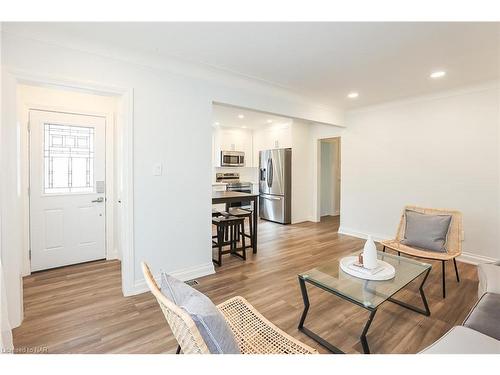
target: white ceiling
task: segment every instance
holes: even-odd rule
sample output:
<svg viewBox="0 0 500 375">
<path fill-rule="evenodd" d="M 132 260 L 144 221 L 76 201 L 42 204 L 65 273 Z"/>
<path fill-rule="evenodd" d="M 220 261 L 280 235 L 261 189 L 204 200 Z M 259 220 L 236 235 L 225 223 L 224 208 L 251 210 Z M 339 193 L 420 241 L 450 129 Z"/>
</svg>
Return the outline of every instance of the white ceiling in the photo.
<svg viewBox="0 0 500 375">
<path fill-rule="evenodd" d="M 291 123 L 292 119 L 265 113 L 226 105 L 214 104 L 212 110 L 213 126 L 236 128 L 245 128 L 253 130 L 266 127 L 284 126 Z M 239 118 L 238 115 L 243 115 L 243 118 Z"/>
<path fill-rule="evenodd" d="M 42 23 L 6 24 L 4 29 L 34 34 L 38 37 L 75 39 L 135 50 L 207 65 L 279 85 L 324 104 L 332 104 L 347 108 L 357 107 L 476 84 L 496 79 L 500 77 L 500 23 L 331 23 L 73 23 Z M 447 76 L 440 80 L 431 80 L 428 73 L 437 69 L 447 70 Z M 346 99 L 346 93 L 355 90 L 361 95 L 355 100 Z"/>
</svg>

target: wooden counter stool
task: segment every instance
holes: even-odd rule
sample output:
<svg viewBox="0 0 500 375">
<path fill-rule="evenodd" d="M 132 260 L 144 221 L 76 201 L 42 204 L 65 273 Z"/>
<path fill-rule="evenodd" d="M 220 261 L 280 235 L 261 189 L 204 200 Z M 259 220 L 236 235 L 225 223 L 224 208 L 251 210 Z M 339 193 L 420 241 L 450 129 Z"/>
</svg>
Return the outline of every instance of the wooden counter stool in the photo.
<svg viewBox="0 0 500 375">
<path fill-rule="evenodd" d="M 247 247 L 252 247 L 253 249 L 253 223 L 252 219 L 253 211 L 236 207 L 234 207 L 229 209 L 229 214 L 236 217 L 246 219 L 244 218 L 248 218 L 249 226 L 249 234 L 238 232 L 238 241 L 239 239 L 240 234 L 241 235 L 250 239 L 250 245 Z"/>
<path fill-rule="evenodd" d="M 222 215 L 217 217 L 212 217 L 212 224 L 217 227 L 216 241 L 212 240 L 213 243 L 212 247 L 218 249 L 217 259 L 212 259 L 214 263 L 221 267 L 222 264 L 222 255 L 227 254 L 231 254 L 239 257 L 244 260 L 246 260 L 246 250 L 245 239 L 244 218 L 241 218 L 233 216 L 226 216 Z M 242 233 L 241 240 L 242 238 L 242 246 L 238 248 L 238 233 Z M 229 250 L 223 250 L 224 246 L 229 246 Z M 242 254 L 238 253 L 239 250 Z"/>
</svg>

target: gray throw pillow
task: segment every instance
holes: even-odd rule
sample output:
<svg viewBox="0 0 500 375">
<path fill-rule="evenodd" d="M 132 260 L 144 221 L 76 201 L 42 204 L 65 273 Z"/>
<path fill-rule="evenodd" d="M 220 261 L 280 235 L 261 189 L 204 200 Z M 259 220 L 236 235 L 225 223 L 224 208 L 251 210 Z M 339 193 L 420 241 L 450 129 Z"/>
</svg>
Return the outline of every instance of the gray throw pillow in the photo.
<svg viewBox="0 0 500 375">
<path fill-rule="evenodd" d="M 184 310 L 191 316 L 208 348 L 211 354 L 240 354 L 239 348 L 234 336 L 225 319 L 221 313 L 208 297 L 185 283 L 167 274 L 161 273 L 161 292 L 171 301 Z"/>
<path fill-rule="evenodd" d="M 440 252 L 446 252 L 446 244 L 448 232 L 452 217 L 451 215 L 437 215 L 425 214 L 410 210 L 406 210 L 405 213 L 406 224 L 404 238 L 401 243 L 408 246 L 412 246 L 428 250 Z"/>
</svg>

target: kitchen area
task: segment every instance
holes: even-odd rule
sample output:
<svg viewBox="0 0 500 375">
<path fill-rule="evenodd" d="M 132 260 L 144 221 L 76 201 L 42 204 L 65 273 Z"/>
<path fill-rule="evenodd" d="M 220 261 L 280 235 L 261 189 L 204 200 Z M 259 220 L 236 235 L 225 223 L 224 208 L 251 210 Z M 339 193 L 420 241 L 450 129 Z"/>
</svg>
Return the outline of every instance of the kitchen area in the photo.
<svg viewBox="0 0 500 375">
<path fill-rule="evenodd" d="M 212 211 L 214 263 L 220 265 L 224 254 L 230 254 L 246 258 L 246 247 L 251 248 L 253 253 L 257 253 L 257 236 L 259 218 L 278 224 L 291 224 L 291 174 L 292 152 L 290 140 L 290 131 L 292 120 L 287 118 L 229 106 L 214 105 L 213 110 L 214 119 L 212 144 L 213 168 L 212 193 Z"/>
<path fill-rule="evenodd" d="M 327 158 L 323 156 L 324 141 L 333 137 L 339 141 L 342 128 L 330 125 L 311 122 L 223 104 L 213 104 L 212 143 L 212 219 L 214 263 L 220 265 L 224 254 L 232 254 L 246 259 L 246 249 L 252 249 L 253 254 L 257 253 L 258 226 L 265 223 L 267 230 L 279 229 L 280 225 L 295 224 L 308 221 L 318 223 L 323 215 L 337 215 L 338 204 L 326 209 L 326 197 L 333 196 L 333 183 L 325 183 L 324 162 Z M 329 180 L 335 180 L 333 173 L 329 173 Z M 333 168 L 334 163 L 328 162 L 328 168 Z M 340 153 L 340 147 L 335 148 Z"/>
</svg>

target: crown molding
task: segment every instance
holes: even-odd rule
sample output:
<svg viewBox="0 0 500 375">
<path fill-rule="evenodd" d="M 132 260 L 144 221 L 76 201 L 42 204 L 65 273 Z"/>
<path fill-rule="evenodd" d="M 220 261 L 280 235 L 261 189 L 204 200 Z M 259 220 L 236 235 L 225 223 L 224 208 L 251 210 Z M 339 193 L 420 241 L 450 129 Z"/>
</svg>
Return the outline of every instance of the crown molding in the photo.
<svg viewBox="0 0 500 375">
<path fill-rule="evenodd" d="M 492 80 L 474 85 L 460 86 L 462 87 L 450 90 L 445 90 L 435 93 L 410 97 L 386 102 L 382 103 L 354 109 L 346 111 L 346 116 L 371 112 L 416 103 L 443 99 L 480 92 L 498 89 L 500 94 L 500 80 Z"/>
</svg>

